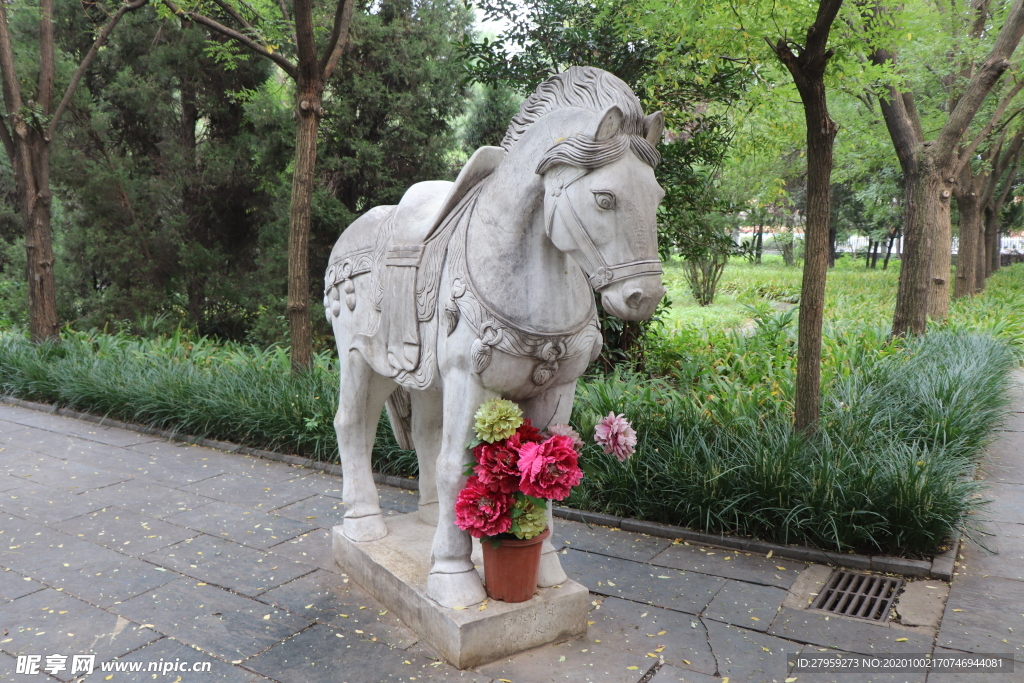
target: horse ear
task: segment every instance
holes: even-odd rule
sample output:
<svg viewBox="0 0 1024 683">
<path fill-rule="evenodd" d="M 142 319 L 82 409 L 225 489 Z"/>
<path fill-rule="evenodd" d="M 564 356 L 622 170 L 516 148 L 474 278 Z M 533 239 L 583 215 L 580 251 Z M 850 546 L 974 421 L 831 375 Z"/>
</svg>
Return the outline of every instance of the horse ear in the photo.
<svg viewBox="0 0 1024 683">
<path fill-rule="evenodd" d="M 613 105 L 602 114 L 594 136 L 595 140 L 604 140 L 618 134 L 622 130 L 623 114 L 617 106 Z"/>
<path fill-rule="evenodd" d="M 664 129 L 664 115 L 659 111 L 645 117 L 644 121 L 645 131 L 645 138 L 652 146 L 657 147 L 661 140 Z"/>
</svg>

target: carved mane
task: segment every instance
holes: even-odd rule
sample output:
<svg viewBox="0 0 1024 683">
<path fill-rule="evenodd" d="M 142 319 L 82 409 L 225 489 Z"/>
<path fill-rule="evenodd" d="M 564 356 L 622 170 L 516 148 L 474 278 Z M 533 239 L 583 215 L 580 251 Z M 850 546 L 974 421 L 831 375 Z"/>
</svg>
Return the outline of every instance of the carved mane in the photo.
<svg viewBox="0 0 1024 683">
<path fill-rule="evenodd" d="M 631 89 L 621 80 L 608 72 L 591 67 L 570 67 L 567 71 L 552 76 L 538 86 L 534 93 L 527 98 L 512 121 L 500 145 L 509 152 L 530 126 L 554 110 L 571 107 L 600 112 L 616 105 L 622 113 L 621 134 L 604 141 L 595 141 L 588 136 L 576 135 L 556 143 L 542 161 L 536 172 L 541 173 L 553 163 L 568 163 L 587 168 L 597 168 L 618 159 L 630 148 L 643 161 L 653 167 L 659 163 L 660 155 L 645 138 L 647 126 L 640 102 Z"/>
</svg>

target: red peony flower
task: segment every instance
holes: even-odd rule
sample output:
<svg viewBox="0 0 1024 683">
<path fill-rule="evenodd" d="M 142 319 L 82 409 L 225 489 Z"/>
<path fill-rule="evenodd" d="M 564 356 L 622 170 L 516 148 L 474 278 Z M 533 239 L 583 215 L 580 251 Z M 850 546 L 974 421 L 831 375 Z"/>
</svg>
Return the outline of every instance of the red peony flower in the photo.
<svg viewBox="0 0 1024 683">
<path fill-rule="evenodd" d="M 498 441 L 492 444 L 482 443 L 476 446 L 473 450 L 474 456 L 478 464 L 474 468 L 474 472 L 481 483 L 491 490 L 507 493 L 518 493 L 520 474 L 518 467 L 518 446 L 511 445 L 515 435 L 509 439 Z"/>
<path fill-rule="evenodd" d="M 515 444 L 517 448 L 523 443 L 532 442 L 540 443 L 544 440 L 540 431 L 533 427 L 530 419 L 525 419 L 522 425 L 517 429 L 515 434 L 508 441 L 517 440 Z"/>
<path fill-rule="evenodd" d="M 476 477 L 470 477 L 464 489 L 459 493 L 455 506 L 457 526 L 477 538 L 505 533 L 511 529 L 512 524 L 511 511 L 516 499 L 513 495 L 489 489 Z"/>
<path fill-rule="evenodd" d="M 542 443 L 527 443 L 522 445 L 519 452 L 519 468 L 521 472 L 520 487 L 523 493 L 539 498 L 562 500 L 568 496 L 572 487 L 576 485 L 582 480 L 583 474 L 578 465 L 578 454 L 574 448 L 572 437 L 554 435 Z"/>
</svg>

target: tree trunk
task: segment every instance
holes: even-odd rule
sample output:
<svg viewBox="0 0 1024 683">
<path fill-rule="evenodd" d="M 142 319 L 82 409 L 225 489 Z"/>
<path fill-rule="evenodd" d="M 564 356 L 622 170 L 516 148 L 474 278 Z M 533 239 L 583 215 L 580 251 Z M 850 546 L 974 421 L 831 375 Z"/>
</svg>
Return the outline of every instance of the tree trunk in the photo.
<svg viewBox="0 0 1024 683">
<path fill-rule="evenodd" d="M 755 264 L 762 264 L 763 245 L 764 223 L 762 222 L 758 224 L 755 240 Z"/>
<path fill-rule="evenodd" d="M 992 207 L 987 207 L 985 211 L 985 229 L 986 251 L 985 278 L 990 277 L 1000 266 L 1000 239 L 999 235 L 1000 229 L 999 212 Z"/>
<path fill-rule="evenodd" d="M 823 79 L 815 82 L 805 98 L 801 92 L 805 108 L 808 137 L 807 221 L 805 231 L 805 249 L 798 336 L 797 380 L 795 408 L 795 427 L 799 432 L 813 427 L 818 421 L 820 397 L 820 366 L 824 301 L 827 272 L 832 255 L 830 225 L 830 179 L 833 162 L 833 144 L 838 128 L 828 115 Z"/>
<path fill-rule="evenodd" d="M 37 342 L 60 336 L 57 312 L 51 222 L 51 203 L 52 197 L 49 180 L 49 144 L 38 131 L 22 122 L 16 126 L 16 136 L 20 139 L 14 143 L 22 148 L 22 154 L 29 163 L 21 163 L 20 178 L 18 182 L 24 208 L 22 214 L 25 220 L 25 243 L 27 263 L 30 338 Z"/>
<path fill-rule="evenodd" d="M 320 104 L 322 87 L 318 79 L 313 83 L 298 84 L 298 97 L 295 156 L 289 220 L 288 264 L 288 297 L 287 310 L 290 326 L 292 370 L 297 372 L 309 368 L 312 363 L 312 340 L 311 335 L 308 255 L 312 196 L 314 188 Z"/>
<path fill-rule="evenodd" d="M 986 265 L 987 261 L 986 250 L 985 220 L 983 211 L 979 215 L 978 238 L 978 248 L 976 249 L 975 270 L 975 294 L 983 292 L 985 288 L 986 272 Z"/>
<path fill-rule="evenodd" d="M 794 427 L 798 431 L 812 431 L 817 425 L 820 408 L 820 370 L 823 312 L 826 280 L 831 252 L 830 199 L 833 145 L 838 128 L 829 116 L 824 81 L 825 68 L 833 53 L 826 47 L 831 27 L 843 0 L 820 0 L 814 25 L 808 29 L 806 43 L 798 56 L 793 53 L 787 41 L 781 38 L 771 47 L 792 75 L 803 105 L 807 132 L 807 206 L 805 230 L 805 251 L 798 332 L 797 373 L 795 395 Z"/>
<path fill-rule="evenodd" d="M 883 263 L 882 271 L 886 270 L 891 256 L 893 244 L 894 244 L 898 231 L 894 228 L 890 233 L 890 235 L 887 244 L 887 250 Z"/>
<path fill-rule="evenodd" d="M 981 199 L 976 190 L 976 183 L 968 163 L 961 173 L 956 197 L 959 214 L 959 238 L 958 255 L 953 294 L 954 298 L 972 297 L 975 292 L 975 276 L 978 258 L 978 251 L 981 246 Z"/>
<path fill-rule="evenodd" d="M 950 296 L 950 278 L 952 270 L 952 239 L 951 208 L 952 182 L 944 183 L 943 178 L 946 174 L 940 169 L 939 177 L 933 180 L 940 189 L 935 193 L 930 192 L 924 195 L 925 206 L 921 212 L 930 217 L 928 224 L 932 233 L 932 253 L 930 269 L 928 304 L 928 315 L 936 320 L 945 320 L 948 316 Z"/>
<path fill-rule="evenodd" d="M 894 335 L 923 334 L 927 324 L 928 278 L 930 270 L 931 241 L 929 232 L 918 220 L 920 198 L 927 190 L 922 174 L 904 169 L 904 177 L 906 182 L 901 263 L 892 331 Z"/>
</svg>

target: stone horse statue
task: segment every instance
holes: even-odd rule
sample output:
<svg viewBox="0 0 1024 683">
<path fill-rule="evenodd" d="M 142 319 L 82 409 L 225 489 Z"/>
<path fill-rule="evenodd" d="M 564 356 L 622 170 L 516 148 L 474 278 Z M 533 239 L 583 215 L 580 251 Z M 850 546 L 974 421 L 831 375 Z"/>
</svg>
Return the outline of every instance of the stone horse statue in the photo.
<svg viewBox="0 0 1024 683">
<path fill-rule="evenodd" d="M 569 420 L 577 379 L 602 348 L 593 291 L 599 292 L 604 310 L 626 321 L 650 318 L 664 293 L 656 237 L 656 209 L 664 194 L 652 171 L 660 158 L 655 148 L 665 126 L 660 112 L 645 117 L 637 98 L 623 81 L 599 69 L 576 67 L 548 79 L 525 101 L 500 146 L 477 149 L 455 182 L 429 181 L 411 186 L 397 206 L 377 206 L 352 223 L 335 243 L 326 275 L 324 304 L 335 334 L 340 360 L 340 400 L 335 422 L 343 471 L 344 535 L 355 542 L 373 541 L 388 535 L 371 471 L 370 456 L 380 414 L 385 406 L 400 446 L 417 452 L 420 477 L 419 516 L 436 527 L 426 594 L 444 607 L 476 604 L 487 597 L 471 561 L 471 537 L 455 525 L 454 501 L 467 480 L 462 471 L 473 456 L 466 446 L 473 437 L 474 413 L 484 401 L 499 396 L 516 401 L 538 429 Z M 567 579 L 551 543 L 544 541 L 538 584 L 554 586 Z"/>
</svg>

